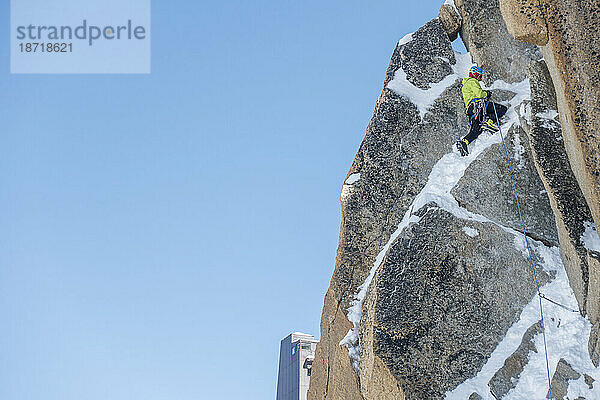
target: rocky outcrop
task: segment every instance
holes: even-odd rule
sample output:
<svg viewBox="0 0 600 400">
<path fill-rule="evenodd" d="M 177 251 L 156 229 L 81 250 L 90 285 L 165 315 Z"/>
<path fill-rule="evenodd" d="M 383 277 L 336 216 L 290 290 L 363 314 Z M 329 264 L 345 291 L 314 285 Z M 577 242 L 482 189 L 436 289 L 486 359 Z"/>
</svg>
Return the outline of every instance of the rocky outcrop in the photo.
<svg viewBox="0 0 600 400">
<path fill-rule="evenodd" d="M 537 352 L 534 342 L 534 336 L 542 332 L 542 328 L 541 321 L 539 321 L 530 327 L 524 334 L 520 345 L 514 353 L 506 359 L 502 368 L 496 372 L 488 384 L 492 394 L 496 399 L 500 399 L 516 386 L 516 383 L 524 368 L 529 361 L 529 352 Z"/>
<path fill-rule="evenodd" d="M 596 281 L 598 273 L 598 255 L 587 249 L 581 239 L 585 229 L 584 222 L 592 220 L 591 213 L 570 166 L 564 146 L 561 127 L 557 119 L 558 114 L 556 98 L 550 75 L 545 62 L 541 61 L 532 64 L 529 69 L 532 99 L 531 104 L 531 126 L 530 141 L 537 168 L 549 196 L 558 229 L 562 258 L 580 309 L 589 316 L 590 320 L 594 323 L 600 318 L 598 302 L 600 298 L 596 292 L 597 284 L 590 286 L 590 276 Z"/>
<path fill-rule="evenodd" d="M 565 152 L 561 153 L 560 128 L 551 111 L 560 108 L 560 100 L 544 94 L 551 79 L 538 62 L 528 71 L 526 66 L 542 57 L 538 47 L 513 40 L 507 30 L 496 0 L 455 0 L 457 10 L 449 2 L 440 9 L 440 16 L 400 41 L 394 51 L 375 110 L 364 139 L 341 190 L 342 224 L 335 269 L 325 300 L 321 324 L 321 341 L 317 347 L 308 399 L 336 399 L 452 399 L 501 397 L 518 388 L 532 355 L 538 357 L 536 345 L 541 326 L 531 302 L 536 292 L 535 282 L 568 293 L 564 271 L 559 279 L 548 263 L 561 264 L 555 246 L 559 243 L 580 308 L 594 320 L 600 299 L 593 283 L 600 279 L 595 262 L 597 255 L 581 243 L 582 230 L 593 214 L 583 193 L 577 186 Z M 453 51 L 450 42 L 458 30 L 475 62 L 483 66 L 489 83 L 501 79 L 492 91 L 494 100 L 509 106 L 502 137 L 484 134 L 471 146 L 472 156 L 461 158 L 450 150 L 453 142 L 466 133 L 468 126 L 460 92 L 460 81 L 468 67 Z M 521 222 L 513 195 L 511 173 L 505 159 L 504 144 L 510 157 L 528 237 L 520 235 Z M 595 362 L 600 361 L 600 323 L 595 324 L 588 346 Z M 567 310 L 569 318 L 549 317 L 552 330 L 557 331 L 562 322 L 580 316 Z M 542 42 L 544 32 L 534 27 L 521 37 Z M 561 301 L 573 305 L 574 300 L 566 295 Z M 528 96 L 530 75 L 532 99 Z M 528 263 L 528 247 L 533 259 Z M 479 382 L 471 387 L 471 378 Z M 574 210 L 582 211 L 575 219 Z M 504 343 L 508 335 L 512 344 Z"/>
<path fill-rule="evenodd" d="M 540 2 L 541 8 L 536 9 L 534 25 L 546 28 L 548 39 L 544 41 L 542 36 L 530 42 L 544 46 L 542 50 L 554 84 L 564 143 L 573 172 L 579 184 L 594 218 L 596 225 L 600 223 L 600 58 L 600 35 L 598 31 L 600 24 L 600 4 L 596 1 L 581 2 L 574 0 L 545 0 Z M 528 2 L 516 0 L 501 0 L 503 14 L 511 32 L 518 38 L 528 41 L 529 37 L 526 31 L 530 26 L 520 23 L 520 16 L 530 10 L 523 5 Z"/>
<path fill-rule="evenodd" d="M 438 17 L 442 25 L 450 40 L 453 41 L 457 38 L 460 31 L 462 21 L 458 11 L 455 6 L 447 4 L 443 4 L 440 9 Z"/>
<path fill-rule="evenodd" d="M 517 41 L 508 33 L 505 23 L 499 10 L 498 0 L 455 0 L 456 6 L 461 13 L 462 21 L 460 34 L 467 49 L 471 54 L 474 62 L 484 69 L 485 74 L 484 79 L 488 84 L 498 79 L 511 83 L 521 81 L 526 78 L 526 69 L 529 63 L 542 57 L 539 50 L 536 46 Z"/>
<path fill-rule="evenodd" d="M 514 235 L 492 223 L 469 222 L 467 226 L 480 232 L 477 236 L 471 237 L 464 233 L 465 221 L 442 209 L 433 202 L 423 207 L 417 214 L 419 221 L 410 225 L 391 246 L 370 287 L 361 322 L 361 358 L 379 357 L 401 384 L 406 399 L 441 399 L 446 391 L 453 389 L 466 379 L 476 375 L 519 314 L 523 306 L 529 302 L 536 290 L 531 284 L 533 276 L 522 253 L 513 245 Z M 538 276 L 545 283 L 549 277 L 538 268 Z M 361 363 L 361 382 L 365 379 Z M 370 340 L 364 340 L 368 334 Z"/>
<path fill-rule="evenodd" d="M 590 338 L 588 342 L 588 351 L 590 355 L 592 361 L 595 366 L 598 366 L 600 363 L 600 324 L 596 323 L 593 327 L 590 334 Z"/>
<path fill-rule="evenodd" d="M 595 325 L 600 324 L 600 254 L 586 249 L 581 242 L 585 222 L 600 222 L 600 107 L 600 35 L 598 31 L 600 24 L 600 5 L 597 1 L 581 2 L 570 0 L 546 0 L 539 2 L 530 2 L 526 0 L 501 0 L 501 10 L 510 32 L 515 38 L 541 46 L 546 64 L 534 64 L 531 70 L 533 88 L 538 84 L 538 113 L 534 113 L 534 120 L 538 120 L 536 134 L 540 157 L 540 173 L 547 187 L 554 187 L 549 192 L 556 215 L 563 259 L 580 308 Z M 535 117 L 546 110 L 555 110 L 561 124 L 556 119 Z M 592 335 L 590 343 L 596 342 L 597 338 Z M 542 104 L 545 97 L 551 104 Z M 532 17 L 527 24 L 523 23 L 528 17 Z"/>
<path fill-rule="evenodd" d="M 568 362 L 563 359 L 560 359 L 555 372 L 552 379 L 551 384 L 552 394 L 552 398 L 555 399 L 564 400 L 567 395 L 569 383 L 570 381 L 579 379 L 581 376 L 581 374 L 574 370 L 572 366 Z M 547 398 L 551 398 L 550 393 L 548 393 Z"/>
<path fill-rule="evenodd" d="M 339 344 L 352 326 L 346 314 L 357 288 L 364 282 L 379 251 L 384 245 L 408 208 L 425 183 L 433 165 L 448 150 L 438 143 L 448 142 L 441 137 L 448 135 L 457 137 L 466 129 L 466 116 L 459 112 L 461 100 L 458 91 L 458 83 L 451 87 L 447 102 L 434 104 L 435 113 L 428 113 L 422 121 L 417 107 L 407 99 L 397 94 L 387 86 L 400 68 L 416 86 L 426 87 L 439 81 L 452 72 L 451 63 L 455 62 L 454 53 L 439 21 L 435 19 L 414 33 L 410 42 L 398 45 L 393 54 L 384 82 L 384 86 L 365 136 L 342 189 L 342 223 L 336 265 L 329 289 L 326 294 L 321 322 L 321 341 L 317 347 L 309 392 L 309 399 L 361 399 L 359 383 L 346 348 Z M 437 59 L 430 65 L 432 57 Z"/>
<path fill-rule="evenodd" d="M 508 31 L 514 38 L 520 41 L 529 43 L 540 46 L 546 45 L 548 41 L 548 31 L 542 6 L 539 0 L 518 0 L 504 1 L 500 0 L 500 9 L 506 23 Z"/>
<path fill-rule="evenodd" d="M 470 228 L 479 232 L 474 238 L 464 233 L 465 221 L 442 209 L 415 214 L 423 220 L 405 232 L 387 252 L 366 295 L 356 348 L 347 349 L 339 344 L 352 326 L 346 313 L 374 265 L 378 255 L 427 181 L 433 166 L 449 150 L 452 143 L 466 131 L 468 126 L 460 93 L 460 76 L 442 92 L 422 119 L 418 107 L 388 87 L 394 76 L 401 70 L 407 82 L 422 90 L 429 89 L 451 75 L 456 62 L 450 42 L 440 21 L 435 19 L 397 45 L 387 72 L 383 90 L 363 141 L 342 190 L 342 226 L 335 271 L 325 301 L 321 326 L 321 339 L 314 362 L 309 399 L 435 398 L 477 372 L 534 292 L 531 273 L 521 251 L 514 246 L 515 233 L 508 233 L 518 227 L 514 205 L 508 198 L 496 199 L 497 207 L 486 209 L 488 197 L 497 195 L 499 181 L 503 190 L 511 185 L 498 144 L 469 170 L 457 186 L 455 194 L 467 212 L 480 213 L 487 223 L 471 221 Z M 552 219 L 539 217 L 550 207 L 530 162 L 518 183 L 532 206 L 530 231 L 535 237 L 550 241 L 557 240 Z M 512 100 L 514 93 L 497 91 L 498 99 Z M 406 286 L 400 299 L 391 288 Z M 497 74 L 509 76 L 511 72 L 500 66 Z M 472 331 L 482 331 L 480 336 L 468 336 Z M 430 232 L 440 232 L 440 237 L 432 237 Z M 431 335 L 441 339 L 431 343 Z M 432 359 L 440 360 L 436 366 L 431 364 Z M 518 276 L 521 287 L 513 283 Z M 488 169 L 496 172 L 485 176 Z M 431 285 L 431 278 L 440 285 Z M 450 323 L 456 330 L 447 330 Z M 540 269 L 541 280 L 546 275 Z"/>
<path fill-rule="evenodd" d="M 497 222 L 504 226 L 508 226 L 517 231 L 522 231 L 519 215 L 515 209 L 515 203 L 509 168 L 500 147 L 494 151 L 489 152 L 473 162 L 463 178 L 452 192 L 459 204 L 469 211 L 490 216 Z M 532 160 L 526 132 L 519 126 L 513 126 L 507 137 L 507 147 L 511 157 L 518 155 L 519 159 L 513 158 L 513 172 L 519 192 L 521 205 L 521 210 L 528 234 L 533 239 L 542 241 L 551 246 L 559 243 L 553 214 L 543 184 L 537 177 L 537 171 Z"/>
</svg>

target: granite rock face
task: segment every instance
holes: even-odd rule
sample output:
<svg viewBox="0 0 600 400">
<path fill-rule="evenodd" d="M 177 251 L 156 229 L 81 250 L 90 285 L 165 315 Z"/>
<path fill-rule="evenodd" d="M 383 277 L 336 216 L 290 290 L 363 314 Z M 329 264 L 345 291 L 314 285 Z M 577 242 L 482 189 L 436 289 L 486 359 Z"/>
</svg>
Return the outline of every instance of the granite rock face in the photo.
<svg viewBox="0 0 600 400">
<path fill-rule="evenodd" d="M 597 253 L 587 250 L 581 239 L 585 229 L 584 222 L 592 220 L 590 209 L 572 171 L 564 146 L 561 127 L 557 119 L 558 114 L 556 98 L 550 75 L 545 62 L 541 61 L 532 64 L 529 69 L 532 96 L 531 107 L 532 115 L 530 141 L 537 168 L 548 193 L 556 221 L 560 239 L 561 253 L 570 282 L 582 312 L 587 313 L 593 324 L 600 318 L 598 302 L 600 299 L 596 291 L 597 284 L 590 286 L 590 275 L 597 281 L 598 269 Z"/>
<path fill-rule="evenodd" d="M 460 16 L 455 8 L 447 4 L 443 4 L 440 9 L 438 17 L 442 25 L 450 40 L 453 41 L 457 38 L 460 31 L 462 21 Z"/>
<path fill-rule="evenodd" d="M 410 41 L 400 46 L 400 57 L 402 61 L 401 69 L 406 73 L 408 82 L 421 89 L 429 89 L 432 84 L 438 83 L 447 76 L 453 73 L 451 65 L 456 63 L 454 52 L 447 38 L 445 37 L 443 27 L 438 19 L 434 19 L 412 34 Z"/>
<path fill-rule="evenodd" d="M 457 139 L 468 125 L 462 109 L 459 81 L 447 89 L 441 100 L 433 104 L 431 111 L 422 122 L 417 106 L 387 87 L 400 67 L 415 86 L 427 87 L 438 82 L 453 71 L 450 63 L 455 61 L 453 50 L 440 23 L 436 18 L 414 33 L 412 42 L 396 46 L 386 74 L 383 91 L 376 104 L 375 111 L 342 190 L 342 222 L 335 268 L 329 289 L 326 294 L 321 322 L 321 341 L 317 347 L 309 392 L 309 399 L 362 399 L 359 382 L 346 348 L 339 345 L 351 326 L 346 314 L 357 288 L 364 282 L 377 255 L 416 196 L 424 186 L 432 167 L 439 158 L 448 151 L 453 141 L 447 141 L 446 134 Z M 356 182 L 349 178 L 359 174 L 360 178 Z M 439 56 L 446 59 L 437 58 L 431 65 L 431 58 Z"/>
<path fill-rule="evenodd" d="M 507 26 L 508 32 L 516 39 L 520 41 L 542 46 L 546 45 L 548 41 L 548 31 L 542 6 L 539 0 L 514 0 L 508 1 L 500 0 L 500 9 Z"/>
<path fill-rule="evenodd" d="M 498 79 L 511 83 L 521 81 L 526 78 L 526 69 L 529 63 L 542 57 L 539 50 L 536 46 L 515 40 L 508 32 L 503 18 L 500 12 L 498 0 L 455 0 L 456 7 L 460 10 L 462 19 L 461 36 L 467 50 L 471 53 L 474 62 L 484 69 L 484 80 L 488 84 Z"/>
<path fill-rule="evenodd" d="M 494 100 L 509 106 L 510 129 L 503 133 L 511 158 L 528 236 L 533 248 L 533 267 L 541 286 L 555 277 L 542 269 L 550 247 L 560 244 L 568 275 L 581 309 L 595 324 L 588 344 L 593 362 L 600 362 L 600 323 L 597 319 L 600 299 L 600 271 L 596 263 L 600 256 L 581 244 L 582 227 L 594 214 L 585 192 L 578 187 L 570 154 L 561 149 L 561 130 L 551 110 L 561 112 L 561 99 L 549 96 L 548 88 L 557 84 L 537 62 L 543 53 L 536 46 L 515 40 L 508 32 L 497 0 L 455 0 L 460 16 L 451 5 L 443 5 L 439 16 L 396 45 L 371 122 L 341 190 L 342 224 L 334 274 L 326 294 L 321 322 L 321 341 L 317 347 L 308 396 L 309 400 L 439 399 L 479 373 L 536 293 L 532 269 L 522 244 L 521 227 L 502 144 L 490 134 L 483 134 L 470 149 L 477 149 L 477 143 L 485 143 L 456 175 L 440 173 L 440 162 L 460 169 L 463 161 L 452 149 L 452 144 L 469 130 L 460 90 L 465 71 L 457 72 L 463 59 L 454 54 L 450 42 L 458 31 L 475 61 L 484 68 L 488 84 L 501 79 L 492 91 Z M 540 328 L 533 318 L 523 328 L 520 347 L 509 350 L 480 385 L 468 388 L 461 398 L 478 399 L 492 394 L 501 398 L 514 388 L 535 349 L 534 340 Z M 545 33 L 535 26 L 519 37 L 542 43 Z M 522 89 L 531 78 L 531 100 Z M 395 91 L 398 78 L 407 92 Z M 417 102 L 433 99 L 426 110 Z M 548 39 L 552 41 L 553 30 L 548 27 Z"/>
<path fill-rule="evenodd" d="M 552 379 L 551 384 L 552 394 L 552 398 L 558 400 L 563 400 L 567 395 L 569 383 L 570 381 L 579 379 L 581 376 L 581 374 L 574 370 L 572 366 L 568 362 L 563 359 L 561 359 L 558 364 L 555 372 Z M 548 393 L 547 398 L 550 398 L 550 393 Z"/>
<path fill-rule="evenodd" d="M 496 372 L 488 384 L 492 394 L 495 398 L 500 399 L 516 386 L 516 383 L 525 366 L 529 361 L 529 352 L 538 352 L 534 342 L 534 336 L 542 332 L 542 328 L 541 321 L 539 321 L 533 325 L 525 332 L 520 345 L 514 353 L 506 359 L 502 368 Z"/>
<path fill-rule="evenodd" d="M 518 39 L 542 46 L 545 63 L 534 63 L 530 69 L 532 92 L 534 100 L 532 146 L 539 172 L 550 195 L 550 199 L 555 212 L 560 239 L 562 256 L 581 311 L 597 326 L 600 322 L 600 255 L 596 252 L 587 250 L 581 242 L 581 235 L 584 231 L 584 222 L 600 222 L 600 119 L 600 5 L 597 1 L 581 2 L 566 0 L 546 0 L 538 3 L 525 0 L 501 0 L 501 9 L 509 30 Z M 530 14 L 529 24 L 522 24 L 523 16 Z M 595 342 L 597 338 L 590 336 L 590 342 Z M 552 113 L 553 118 L 549 118 L 548 112 Z"/>
<path fill-rule="evenodd" d="M 574 174 L 586 200 L 596 226 L 600 226 L 600 126 L 600 32 L 600 5 L 599 1 L 583 2 L 568 0 L 546 0 L 544 11 L 548 28 L 549 42 L 542 50 L 556 91 L 559 116 L 565 148 Z M 590 319 L 597 327 L 600 323 L 600 255 L 589 253 L 587 259 L 589 270 L 588 296 L 586 310 Z M 595 339 L 591 335 L 590 342 Z"/>
<path fill-rule="evenodd" d="M 492 150 L 472 163 L 470 168 L 452 192 L 459 204 L 469 211 L 488 216 L 495 221 L 517 231 L 521 231 L 521 222 L 516 208 L 508 164 L 503 156 L 503 146 L 499 144 L 492 147 Z M 544 242 L 550 246 L 559 244 L 553 213 L 542 183 L 539 179 L 535 166 L 532 160 L 526 133 L 520 126 L 515 126 L 506 135 L 505 140 L 508 151 L 511 157 L 518 153 L 520 158 L 512 161 L 512 169 L 519 192 L 521 209 L 526 226 L 526 231 L 531 238 Z"/>
<path fill-rule="evenodd" d="M 467 222 L 431 203 L 423 207 L 417 214 L 421 220 L 408 226 L 390 248 L 369 289 L 361 323 L 361 360 L 374 356 L 381 359 L 400 383 L 406 399 L 442 399 L 445 392 L 454 388 L 466 379 L 476 375 L 509 328 L 516 320 L 523 306 L 531 300 L 536 290 L 531 284 L 533 274 L 521 252 L 513 246 L 514 235 L 492 223 Z M 474 239 L 463 232 L 465 225 L 480 232 Z M 548 277 L 540 267 L 537 273 L 542 282 L 547 282 Z"/>
<path fill-rule="evenodd" d="M 557 106 L 560 118 L 565 146 L 571 166 L 592 213 L 596 225 L 600 224 L 600 49 L 600 4 L 596 1 L 581 2 L 576 0 L 545 0 L 540 3 L 539 19 L 546 26 L 548 37 L 547 43 L 534 41 L 532 43 L 545 45 L 542 50 L 553 82 L 557 98 Z M 519 22 L 519 14 L 526 11 L 521 0 L 502 0 L 505 20 L 515 34 L 525 40 L 529 38 L 522 32 L 524 28 Z"/>
<path fill-rule="evenodd" d="M 357 372 L 347 349 L 339 344 L 351 327 L 346 313 L 359 288 L 368 276 L 377 256 L 429 178 L 433 165 L 451 150 L 452 143 L 467 131 L 468 127 L 460 92 L 461 75 L 442 92 L 422 120 L 416 105 L 388 88 L 397 71 L 402 70 L 408 82 L 423 90 L 429 89 L 453 73 L 454 53 L 440 20 L 431 21 L 412 35 L 412 40 L 398 45 L 394 52 L 374 114 L 342 190 L 342 225 L 335 272 L 325 299 L 321 327 L 321 341 L 317 349 L 309 395 L 309 399 L 326 399 L 437 398 L 477 372 L 534 292 L 526 259 L 514 245 L 515 235 L 509 217 L 485 224 L 473 222 L 470 228 L 482 233 L 474 239 L 463 232 L 466 222 L 441 209 L 422 216 L 424 221 L 410 228 L 406 234 L 422 231 L 421 236 L 398 241 L 387 254 L 365 299 L 359 337 L 360 361 Z M 469 181 L 470 175 L 483 172 L 483 167 L 466 172 L 458 187 L 466 194 L 469 190 L 485 192 L 490 182 L 484 179 Z M 488 210 L 471 201 L 474 213 L 480 212 L 492 221 L 499 215 L 514 215 L 514 205 L 509 202 L 502 207 Z M 427 253 L 424 264 L 420 264 L 421 257 L 406 259 L 411 272 L 397 277 L 398 261 L 410 255 Z M 545 219 L 530 230 L 538 237 L 556 238 Z M 494 152 L 486 153 L 482 159 L 499 167 L 504 162 L 496 144 Z M 397 299 L 390 292 L 399 283 L 416 297 Z M 413 324 L 418 321 L 420 333 L 404 332 L 402 337 L 388 334 Z M 529 168 L 521 185 L 524 190 L 539 177 Z M 537 191 L 534 202 L 540 209 L 549 208 Z M 426 330 L 443 338 L 441 347 L 432 342 Z M 514 93 L 497 91 L 498 99 L 513 99 Z M 508 175 L 497 173 L 503 185 L 509 184 Z M 437 279 L 442 287 L 424 284 L 430 279 Z M 523 285 L 515 288 L 514 276 L 521 276 Z M 439 304 L 433 301 L 437 295 L 448 297 Z M 467 335 L 474 330 L 487 332 L 479 336 Z M 442 362 L 436 368 L 430 361 L 439 357 Z M 534 191 L 541 187 L 539 181 L 532 186 Z M 501 301 L 489 294 L 499 292 Z M 441 237 L 432 237 L 431 232 L 440 232 Z M 416 314 L 430 315 L 422 320 Z M 507 256 L 512 268 L 506 269 Z M 429 352 L 417 350 L 424 345 Z M 453 333 L 446 324 L 457 328 Z M 538 271 L 543 281 L 545 273 Z M 486 305 L 481 312 L 481 300 Z M 427 384 L 432 378 L 436 385 Z"/>
<path fill-rule="evenodd" d="M 592 361 L 595 366 L 600 365 L 600 323 L 595 323 L 591 331 L 590 336 L 588 343 L 588 351 L 590 355 Z"/>
</svg>

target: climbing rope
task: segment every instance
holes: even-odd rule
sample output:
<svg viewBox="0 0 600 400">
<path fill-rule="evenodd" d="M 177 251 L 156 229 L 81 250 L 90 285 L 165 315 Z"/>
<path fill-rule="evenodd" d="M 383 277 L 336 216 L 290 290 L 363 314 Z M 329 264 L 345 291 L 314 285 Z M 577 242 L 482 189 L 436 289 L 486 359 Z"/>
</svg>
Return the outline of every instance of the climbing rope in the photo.
<svg viewBox="0 0 600 400">
<path fill-rule="evenodd" d="M 528 239 L 519 201 L 513 172 L 510 160 L 501 129 L 495 104 L 492 102 L 497 123 L 510 173 L 513 190 L 516 201 L 517 208 L 528 253 L 530 265 L 532 269 L 537 291 L 539 301 L 544 347 L 546 366 L 550 399 L 553 399 L 551 387 L 551 381 L 549 364 L 547 346 L 543 311 L 542 298 L 548 299 L 541 294 L 538 280 L 533 261 L 532 254 Z"/>
</svg>

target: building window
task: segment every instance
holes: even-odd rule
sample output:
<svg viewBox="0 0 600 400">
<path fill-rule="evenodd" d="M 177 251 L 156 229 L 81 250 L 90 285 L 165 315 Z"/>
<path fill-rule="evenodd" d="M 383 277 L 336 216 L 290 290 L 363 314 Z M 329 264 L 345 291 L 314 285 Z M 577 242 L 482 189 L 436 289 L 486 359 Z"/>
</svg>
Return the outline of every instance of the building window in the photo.
<svg viewBox="0 0 600 400">
<path fill-rule="evenodd" d="M 311 372 L 312 368 L 308 368 L 307 371 L 307 376 L 310 377 L 311 376 Z"/>
<path fill-rule="evenodd" d="M 304 350 L 311 350 L 311 345 L 309 344 L 302 344 L 301 348 Z"/>
</svg>

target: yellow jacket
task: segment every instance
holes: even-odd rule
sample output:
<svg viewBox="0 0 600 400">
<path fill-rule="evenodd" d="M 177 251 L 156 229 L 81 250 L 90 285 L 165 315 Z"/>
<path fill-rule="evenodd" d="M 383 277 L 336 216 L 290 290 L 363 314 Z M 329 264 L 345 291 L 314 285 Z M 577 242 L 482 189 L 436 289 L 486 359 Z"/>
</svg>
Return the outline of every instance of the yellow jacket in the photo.
<svg viewBox="0 0 600 400">
<path fill-rule="evenodd" d="M 468 77 L 463 79 L 462 84 L 462 93 L 466 108 L 475 100 L 481 99 L 485 99 L 487 96 L 487 92 L 483 91 L 478 80 L 472 77 Z"/>
</svg>

